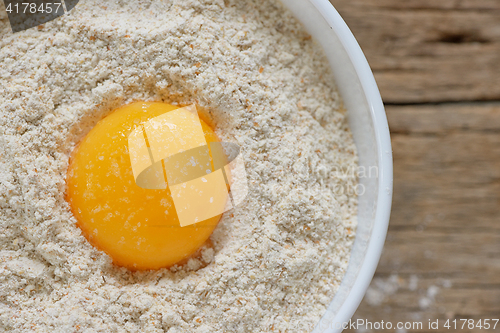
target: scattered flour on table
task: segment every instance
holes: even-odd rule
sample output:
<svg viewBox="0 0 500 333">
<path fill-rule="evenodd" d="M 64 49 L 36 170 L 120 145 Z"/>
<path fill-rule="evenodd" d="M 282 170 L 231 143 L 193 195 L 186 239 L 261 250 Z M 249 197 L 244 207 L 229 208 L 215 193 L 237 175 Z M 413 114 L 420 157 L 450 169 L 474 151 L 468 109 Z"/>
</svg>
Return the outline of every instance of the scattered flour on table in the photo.
<svg viewBox="0 0 500 333">
<path fill-rule="evenodd" d="M 357 163 L 356 151 L 327 61 L 322 51 L 290 13 L 275 1 L 223 0 L 106 1 L 82 0 L 71 13 L 39 27 L 13 35 L 6 26 L 5 11 L 0 10 L 0 112 L 0 331 L 22 332 L 311 332 L 333 297 L 346 270 L 356 227 L 357 199 L 352 190 L 357 182 L 356 177 L 339 177 L 338 170 L 355 170 Z M 208 112 L 222 140 L 240 144 L 249 178 L 250 194 L 238 209 L 225 214 L 211 239 L 215 247 L 182 267 L 134 273 L 112 265 L 109 257 L 91 246 L 78 229 L 64 197 L 68 157 L 78 140 L 114 108 L 135 100 L 161 100 L 172 103 L 197 103 Z"/>
</svg>

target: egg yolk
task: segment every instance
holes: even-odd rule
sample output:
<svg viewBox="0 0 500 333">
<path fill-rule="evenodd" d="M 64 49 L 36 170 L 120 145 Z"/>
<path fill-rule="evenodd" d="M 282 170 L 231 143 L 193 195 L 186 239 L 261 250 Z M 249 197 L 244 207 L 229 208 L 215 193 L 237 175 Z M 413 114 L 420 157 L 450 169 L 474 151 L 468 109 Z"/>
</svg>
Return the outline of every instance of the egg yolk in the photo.
<svg viewBox="0 0 500 333">
<path fill-rule="evenodd" d="M 146 189 L 138 186 L 134 178 L 128 147 L 128 137 L 132 130 L 151 119 L 180 108 L 166 103 L 138 102 L 117 109 L 100 121 L 85 137 L 72 153 L 67 174 L 67 199 L 79 226 L 90 243 L 110 256 L 115 264 L 134 270 L 158 269 L 171 266 L 188 258 L 206 242 L 219 221 L 221 214 L 189 226 L 181 227 L 169 188 L 163 189 Z M 219 141 L 212 128 L 200 119 L 202 128 L 207 144 Z"/>
</svg>

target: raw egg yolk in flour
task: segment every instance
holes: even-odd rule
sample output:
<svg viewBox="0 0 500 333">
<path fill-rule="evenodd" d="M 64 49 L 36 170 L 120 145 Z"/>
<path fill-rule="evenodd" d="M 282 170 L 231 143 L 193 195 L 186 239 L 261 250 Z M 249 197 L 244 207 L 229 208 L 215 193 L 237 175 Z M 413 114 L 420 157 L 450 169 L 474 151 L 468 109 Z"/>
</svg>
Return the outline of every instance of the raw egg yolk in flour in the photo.
<svg viewBox="0 0 500 333">
<path fill-rule="evenodd" d="M 99 122 L 84 138 L 72 153 L 67 174 L 67 199 L 79 226 L 90 243 L 109 254 L 115 264 L 134 270 L 158 269 L 171 266 L 190 257 L 206 242 L 219 221 L 221 214 L 190 225 L 181 226 L 169 185 L 162 189 L 150 189 L 139 186 L 137 182 L 138 177 L 134 173 L 130 156 L 129 135 L 138 128 L 146 134 L 145 123 L 160 116 L 179 109 L 179 107 L 164 103 L 137 102 L 117 109 Z M 220 142 L 211 127 L 199 118 L 206 143 Z M 216 202 L 226 202 L 227 198 L 227 189 L 216 192 Z M 191 136 L 182 137 L 188 146 Z M 211 166 L 207 172 L 215 171 Z M 150 144 L 146 138 L 147 149 Z M 160 165 L 166 166 L 162 160 Z M 222 206 L 218 211 L 223 212 Z"/>
</svg>

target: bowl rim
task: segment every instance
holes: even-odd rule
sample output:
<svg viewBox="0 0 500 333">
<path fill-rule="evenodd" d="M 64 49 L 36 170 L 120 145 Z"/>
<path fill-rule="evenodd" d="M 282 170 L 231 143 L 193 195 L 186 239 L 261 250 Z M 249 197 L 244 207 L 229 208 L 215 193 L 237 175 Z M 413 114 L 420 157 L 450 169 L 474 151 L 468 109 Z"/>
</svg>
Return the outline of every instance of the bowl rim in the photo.
<svg viewBox="0 0 500 333">
<path fill-rule="evenodd" d="M 327 0 L 309 0 L 324 18 L 331 28 L 337 35 L 350 59 L 361 84 L 362 89 L 367 101 L 376 139 L 377 154 L 379 171 L 377 205 L 374 224 L 364 260 L 361 266 L 350 291 L 344 302 L 334 316 L 332 323 L 338 323 L 342 325 L 349 322 L 362 300 L 377 268 L 383 248 L 387 232 L 392 203 L 393 183 L 393 164 L 391 143 L 388 122 L 381 96 L 372 71 L 364 54 L 354 36 L 343 19 L 331 3 Z M 321 332 L 335 333 L 343 331 L 342 327 L 329 327 Z"/>
</svg>

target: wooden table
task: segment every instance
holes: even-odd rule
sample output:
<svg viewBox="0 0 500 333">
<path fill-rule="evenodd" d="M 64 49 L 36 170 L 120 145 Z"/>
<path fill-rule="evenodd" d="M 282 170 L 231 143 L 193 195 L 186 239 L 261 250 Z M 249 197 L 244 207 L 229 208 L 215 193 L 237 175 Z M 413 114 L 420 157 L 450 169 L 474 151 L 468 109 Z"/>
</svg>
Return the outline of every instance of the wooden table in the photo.
<svg viewBox="0 0 500 333">
<path fill-rule="evenodd" d="M 461 328 L 460 319 L 475 319 L 500 318 L 500 0 L 331 0 L 357 38 L 373 70 L 385 103 L 391 132 L 394 155 L 394 194 L 392 215 L 385 248 L 373 281 L 354 318 L 378 322 L 423 322 L 423 329 L 403 329 L 398 332 L 500 332 L 500 322 L 494 330 Z M 447 319 L 456 320 L 460 325 L 458 330 L 442 327 Z M 439 321 L 439 330 L 429 330 L 428 322 Z M 369 331 L 399 331 L 374 329 Z"/>
</svg>

